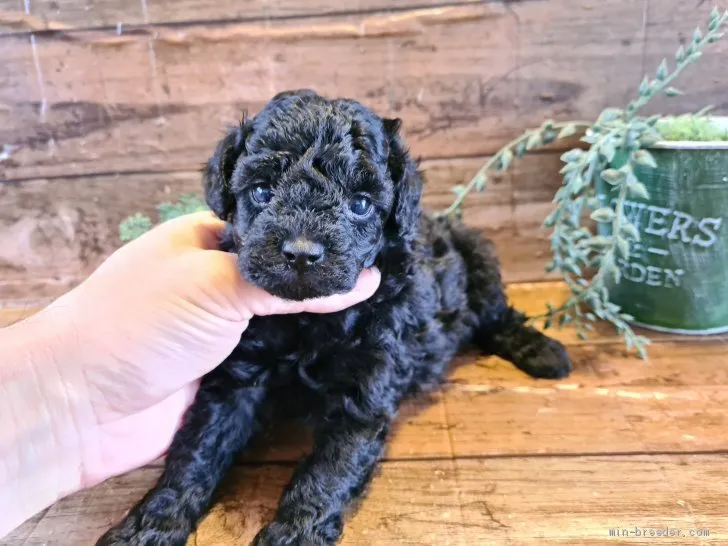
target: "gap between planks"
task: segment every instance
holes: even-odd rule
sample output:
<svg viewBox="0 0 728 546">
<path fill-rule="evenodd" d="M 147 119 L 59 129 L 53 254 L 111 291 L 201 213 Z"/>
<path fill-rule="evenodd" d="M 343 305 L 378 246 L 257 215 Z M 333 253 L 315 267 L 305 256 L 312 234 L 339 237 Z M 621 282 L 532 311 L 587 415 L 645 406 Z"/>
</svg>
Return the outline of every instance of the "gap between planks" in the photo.
<svg viewBox="0 0 728 546">
<path fill-rule="evenodd" d="M 0 38 L 31 34 L 42 36 L 46 34 L 94 32 L 136 33 L 165 27 L 179 29 L 197 26 L 222 26 L 227 25 L 295 21 L 304 21 L 310 19 L 319 19 L 323 17 L 342 18 L 355 16 L 390 15 L 399 15 L 403 13 L 458 8 L 467 8 L 483 4 L 505 4 L 509 0 L 463 0 L 447 2 L 415 2 L 399 6 L 395 5 L 374 5 L 370 7 L 361 6 L 356 9 L 328 9 L 308 12 L 304 11 L 285 14 L 275 14 L 267 10 L 259 15 L 244 17 L 191 17 L 186 19 L 150 20 L 148 15 L 129 21 L 119 21 L 115 24 L 97 24 L 78 21 L 75 25 L 50 19 L 46 13 L 42 18 L 29 13 L 20 11 L 4 11 L 0 9 Z M 3 30 L 3 26 L 14 30 Z M 522 2 L 539 0 L 519 0 Z"/>
</svg>

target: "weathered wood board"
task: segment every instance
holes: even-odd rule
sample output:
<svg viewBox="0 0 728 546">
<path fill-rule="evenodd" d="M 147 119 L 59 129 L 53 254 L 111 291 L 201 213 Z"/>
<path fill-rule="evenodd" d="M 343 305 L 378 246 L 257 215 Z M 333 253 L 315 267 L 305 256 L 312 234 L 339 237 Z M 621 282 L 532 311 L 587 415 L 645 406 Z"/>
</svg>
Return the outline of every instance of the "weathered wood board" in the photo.
<svg viewBox="0 0 728 546">
<path fill-rule="evenodd" d="M 272 94 L 283 89 L 313 87 L 328 95 L 356 97 L 386 115 L 397 115 L 405 121 L 404 130 L 414 154 L 424 157 L 488 155 L 521 131 L 546 119 L 593 118 L 606 106 L 626 104 L 645 71 L 675 49 L 679 32 L 690 33 L 694 24 L 707 19 L 708 10 L 671 0 L 650 11 L 645 0 L 538 1 L 532 2 L 484 3 L 417 10 L 208 25 L 196 23 L 148 28 L 120 36 L 115 29 L 62 31 L 37 35 L 31 43 L 27 34 L 9 35 L 0 39 L 0 142 L 15 147 L 1 172 L 6 179 L 144 170 L 177 170 L 193 168 L 204 159 L 226 124 L 235 123 L 243 109 L 257 111 Z M 720 69 L 727 45 L 720 43 L 688 75 L 692 98 L 677 98 L 669 108 L 676 111 L 706 100 L 723 107 L 728 71 Z"/>
<path fill-rule="evenodd" d="M 361 546 L 398 544 L 443 546 L 564 544 L 573 546 L 614 544 L 721 544 L 728 539 L 728 520 L 723 509 L 727 455 L 560 456 L 422 460 L 385 462 L 373 482 L 367 497 L 348 520 L 341 546 Z M 65 499 L 3 543 L 7 546 L 89 546 L 154 484 L 160 469 L 149 467 L 120 477 L 86 492 Z M 292 471 L 292 465 L 235 467 L 216 505 L 187 544 L 191 546 L 224 546 L 249 543 L 259 528 L 272 517 L 279 496 Z M 683 536 L 664 537 L 634 537 L 635 528 L 642 530 L 673 529 Z M 610 528 L 614 534 L 632 530 L 630 537 L 610 536 Z"/>
<path fill-rule="evenodd" d="M 460 0 L 456 2 L 444 2 L 440 0 L 359 0 L 354 4 L 332 0 L 308 0 L 304 2 L 293 0 L 141 0 L 134 2 L 123 0 L 98 0 L 91 2 L 84 0 L 31 0 L 26 8 L 23 2 L 15 0 L 0 0 L 0 34 L 21 31 L 66 30 L 103 27 L 122 28 L 138 25 L 177 24 L 207 22 L 212 24 L 227 21 L 273 20 L 283 18 L 298 18 L 328 14 L 364 13 L 373 11 L 400 12 L 408 9 L 470 3 L 475 4 L 478 0 Z"/>
<path fill-rule="evenodd" d="M 155 215 L 154 205 L 165 200 L 176 200 L 183 193 L 201 193 L 201 174 L 193 172 L 154 173 L 38 179 L 0 185 L 0 302 L 11 303 L 59 295 L 83 278 L 107 256 L 122 244 L 119 238 L 118 225 L 126 217 L 137 212 Z M 493 177 L 485 193 L 474 193 L 465 206 L 465 219 L 469 225 L 486 230 L 496 243 L 501 253 L 505 277 L 509 281 L 531 280 L 545 278 L 544 267 L 548 254 L 547 232 L 540 228 L 541 219 L 547 214 L 555 187 L 550 173 L 559 171 L 561 163 L 557 154 L 531 155 L 514 166 L 513 171 Z M 442 210 L 455 198 L 451 188 L 456 184 L 466 184 L 486 158 L 423 161 L 422 167 L 426 180 L 424 204 L 431 210 Z"/>
</svg>

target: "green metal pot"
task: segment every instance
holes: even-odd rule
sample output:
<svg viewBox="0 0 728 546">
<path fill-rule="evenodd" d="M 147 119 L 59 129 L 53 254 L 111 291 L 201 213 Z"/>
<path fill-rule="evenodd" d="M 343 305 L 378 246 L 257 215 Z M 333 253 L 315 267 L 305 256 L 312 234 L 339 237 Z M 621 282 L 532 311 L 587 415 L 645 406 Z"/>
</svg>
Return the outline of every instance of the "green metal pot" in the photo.
<svg viewBox="0 0 728 546">
<path fill-rule="evenodd" d="M 694 335 L 728 332 L 728 142 L 658 142 L 649 150 L 656 160 L 657 168 L 639 167 L 634 172 L 650 193 L 649 200 L 631 199 L 625 204 L 625 212 L 638 229 L 641 241 L 632 243 L 629 261 L 620 259 L 621 280 L 608 286 L 611 300 L 634 318 L 634 324 L 655 330 Z M 596 187 L 600 200 L 613 204 L 617 193 L 603 181 Z M 599 224 L 598 233 L 609 235 L 612 226 Z M 718 118 L 716 122 L 728 125 L 728 118 Z"/>
</svg>

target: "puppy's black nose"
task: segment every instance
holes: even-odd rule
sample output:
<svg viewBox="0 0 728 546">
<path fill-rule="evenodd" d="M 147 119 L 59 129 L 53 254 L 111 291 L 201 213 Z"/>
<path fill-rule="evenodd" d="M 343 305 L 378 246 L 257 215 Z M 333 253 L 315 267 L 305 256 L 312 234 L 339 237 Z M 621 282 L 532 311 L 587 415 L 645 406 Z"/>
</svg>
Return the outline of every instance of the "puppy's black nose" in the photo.
<svg viewBox="0 0 728 546">
<path fill-rule="evenodd" d="M 324 247 L 320 244 L 304 238 L 288 239 L 283 243 L 281 252 L 287 261 L 300 272 L 322 260 L 324 256 Z"/>
</svg>

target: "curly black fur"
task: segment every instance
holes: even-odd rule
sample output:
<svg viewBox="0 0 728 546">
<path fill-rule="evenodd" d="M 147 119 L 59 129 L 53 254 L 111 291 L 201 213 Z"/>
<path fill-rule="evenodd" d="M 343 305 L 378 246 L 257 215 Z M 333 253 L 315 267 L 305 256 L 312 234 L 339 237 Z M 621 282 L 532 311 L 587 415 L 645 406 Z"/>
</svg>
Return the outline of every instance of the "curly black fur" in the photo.
<svg viewBox="0 0 728 546">
<path fill-rule="evenodd" d="M 490 243 L 457 222 L 433 218 L 420 211 L 421 176 L 398 134 L 399 121 L 382 119 L 354 100 L 328 100 L 307 89 L 278 94 L 254 119 L 246 119 L 220 142 L 203 173 L 207 202 L 215 213 L 229 222 L 229 247 L 238 253 L 241 273 L 250 281 L 282 297 L 300 299 L 350 290 L 362 268 L 376 264 L 382 272 L 381 286 L 371 299 L 336 314 L 263 317 L 254 319 L 233 352 L 221 366 L 204 378 L 198 394 L 170 448 L 161 480 L 122 521 L 99 540 L 98 545 L 182 545 L 210 506 L 214 493 L 236 455 L 274 411 L 305 418 L 315 426 L 314 450 L 300 465 L 283 494 L 274 520 L 257 534 L 254 545 L 335 545 L 342 531 L 344 512 L 365 488 L 381 456 L 391 425 L 403 398 L 438 384 L 457 350 L 473 342 L 485 352 L 505 358 L 533 377 L 558 378 L 568 374 L 572 365 L 562 345 L 525 325 L 525 317 L 509 306 L 502 285 L 498 263 Z M 366 215 L 352 214 L 351 202 L 364 195 L 372 205 Z M 298 252 L 281 252 L 290 241 L 299 241 Z"/>
</svg>

